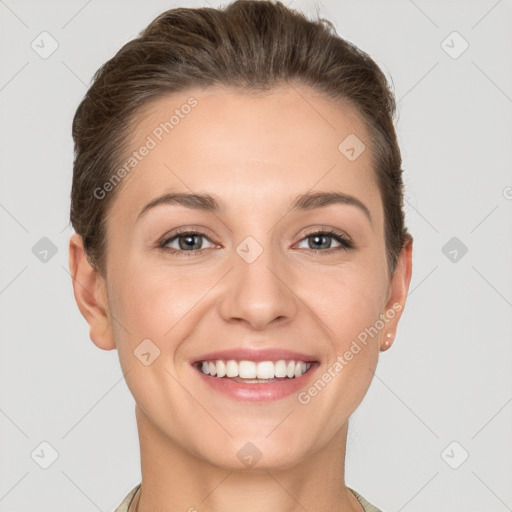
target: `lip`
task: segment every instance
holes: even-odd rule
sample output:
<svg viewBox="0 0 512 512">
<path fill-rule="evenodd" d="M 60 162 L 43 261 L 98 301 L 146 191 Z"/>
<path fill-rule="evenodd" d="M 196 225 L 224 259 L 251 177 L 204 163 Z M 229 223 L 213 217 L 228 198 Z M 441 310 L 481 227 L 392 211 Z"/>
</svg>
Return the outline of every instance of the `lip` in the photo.
<svg viewBox="0 0 512 512">
<path fill-rule="evenodd" d="M 238 349 L 210 352 L 190 362 L 194 372 L 208 388 L 218 392 L 236 401 L 249 402 L 268 402 L 282 399 L 298 393 L 302 389 L 308 386 L 320 364 L 313 356 L 298 352 L 282 349 L 255 349 L 242 348 Z M 263 361 L 271 361 L 286 360 L 303 361 L 311 364 L 309 370 L 299 377 L 289 378 L 268 383 L 248 383 L 238 382 L 226 377 L 219 377 L 203 374 L 198 364 L 203 361 L 220 360 L 234 360 L 238 361 L 247 360 L 258 362 Z"/>
<path fill-rule="evenodd" d="M 298 352 L 285 349 L 277 349 L 273 348 L 261 349 L 239 348 L 235 349 L 210 352 L 194 359 L 191 363 L 193 365 L 203 361 L 222 360 L 234 360 L 239 361 L 246 360 L 258 362 L 265 361 L 292 360 L 314 363 L 319 361 L 313 356 Z"/>
<path fill-rule="evenodd" d="M 241 383 L 225 377 L 221 378 L 203 374 L 197 366 L 192 367 L 195 373 L 208 388 L 218 392 L 228 397 L 237 401 L 248 402 L 268 402 L 283 399 L 297 393 L 308 385 L 319 367 L 319 363 L 312 363 L 308 371 L 299 377 L 267 383 Z"/>
</svg>

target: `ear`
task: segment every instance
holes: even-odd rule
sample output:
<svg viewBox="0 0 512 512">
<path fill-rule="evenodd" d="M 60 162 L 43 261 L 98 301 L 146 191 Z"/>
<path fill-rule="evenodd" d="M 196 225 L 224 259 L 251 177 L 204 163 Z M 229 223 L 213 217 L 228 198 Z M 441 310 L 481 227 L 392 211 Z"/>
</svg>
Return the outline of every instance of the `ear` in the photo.
<svg viewBox="0 0 512 512">
<path fill-rule="evenodd" d="M 81 236 L 75 233 L 70 237 L 69 248 L 69 264 L 75 300 L 82 315 L 89 325 L 91 340 L 100 348 L 104 350 L 116 349 L 110 317 L 108 313 L 108 299 L 105 280 L 97 270 L 91 266 L 86 256 Z"/>
<path fill-rule="evenodd" d="M 395 272 L 392 277 L 389 285 L 387 302 L 385 308 L 385 316 L 390 319 L 383 330 L 380 350 L 384 351 L 391 347 L 396 334 L 398 323 L 404 310 L 412 274 L 412 260 L 413 238 L 410 236 L 400 253 Z"/>
</svg>

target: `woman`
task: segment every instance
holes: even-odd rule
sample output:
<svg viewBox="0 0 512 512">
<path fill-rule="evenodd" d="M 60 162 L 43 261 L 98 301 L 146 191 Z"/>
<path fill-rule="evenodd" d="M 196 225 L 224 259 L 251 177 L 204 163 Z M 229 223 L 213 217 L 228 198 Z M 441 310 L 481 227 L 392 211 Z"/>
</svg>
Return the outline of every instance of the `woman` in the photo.
<svg viewBox="0 0 512 512">
<path fill-rule="evenodd" d="M 70 266 L 77 305 L 89 324 L 91 341 L 104 350 L 117 349 L 126 382 L 135 399 L 143 481 L 130 492 L 116 512 L 195 511 L 379 511 L 344 482 L 344 465 L 348 420 L 368 391 L 380 352 L 391 347 L 404 306 L 412 272 L 412 238 L 404 224 L 401 160 L 393 123 L 394 99 L 382 72 L 369 56 L 336 35 L 328 21 L 313 21 L 277 2 L 237 1 L 223 9 L 173 9 L 163 13 L 100 69 L 74 117 L 75 157 L 71 204 Z"/>
</svg>

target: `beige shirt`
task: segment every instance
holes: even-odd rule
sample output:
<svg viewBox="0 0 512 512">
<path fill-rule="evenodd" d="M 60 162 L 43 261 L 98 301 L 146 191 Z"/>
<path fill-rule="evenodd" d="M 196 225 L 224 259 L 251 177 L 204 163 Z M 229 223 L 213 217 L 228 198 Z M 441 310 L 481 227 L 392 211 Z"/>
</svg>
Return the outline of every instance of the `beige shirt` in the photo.
<svg viewBox="0 0 512 512">
<path fill-rule="evenodd" d="M 141 484 L 139 484 L 131 490 L 119 506 L 114 512 L 127 512 L 134 497 Z M 363 506 L 364 512 L 383 512 L 379 509 L 371 504 L 355 491 L 350 488 L 349 489 L 355 496 L 361 504 Z"/>
</svg>

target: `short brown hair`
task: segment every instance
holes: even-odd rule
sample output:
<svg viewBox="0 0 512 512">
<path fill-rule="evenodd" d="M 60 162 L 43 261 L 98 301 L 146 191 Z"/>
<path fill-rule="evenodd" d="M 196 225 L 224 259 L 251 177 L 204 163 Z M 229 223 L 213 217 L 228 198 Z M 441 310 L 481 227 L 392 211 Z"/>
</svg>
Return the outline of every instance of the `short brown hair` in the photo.
<svg viewBox="0 0 512 512">
<path fill-rule="evenodd" d="M 242 92 L 266 90 L 281 84 L 293 83 L 306 85 L 332 99 L 352 103 L 360 114 L 368 130 L 377 181 L 384 208 L 387 263 L 390 276 L 394 273 L 400 251 L 411 237 L 404 223 L 401 157 L 393 122 L 395 111 L 395 100 L 384 74 L 370 56 L 337 35 L 333 24 L 325 19 L 309 20 L 301 13 L 286 7 L 280 2 L 257 0 L 238 0 L 221 9 L 205 8 L 176 8 L 164 12 L 151 22 L 137 37 L 126 44 L 95 73 L 92 84 L 76 111 L 72 128 L 75 150 L 71 197 L 70 220 L 75 231 L 82 237 L 89 262 L 102 274 L 106 272 L 105 227 L 108 210 L 115 196 L 117 188 L 100 200 L 93 192 L 108 181 L 122 160 L 130 131 L 141 107 L 166 94 L 184 91 L 189 88 L 223 85 Z"/>
</svg>

